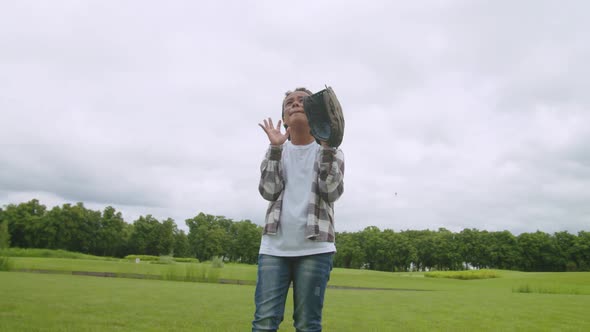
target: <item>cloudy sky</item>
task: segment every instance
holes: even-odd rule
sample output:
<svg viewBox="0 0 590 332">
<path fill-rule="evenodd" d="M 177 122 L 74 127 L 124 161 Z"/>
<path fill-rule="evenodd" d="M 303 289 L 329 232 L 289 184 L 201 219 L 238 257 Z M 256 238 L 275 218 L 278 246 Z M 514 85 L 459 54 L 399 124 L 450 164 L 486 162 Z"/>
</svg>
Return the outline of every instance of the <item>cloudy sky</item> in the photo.
<svg viewBox="0 0 590 332">
<path fill-rule="evenodd" d="M 202 212 L 262 224 L 267 203 L 258 195 L 259 166 L 269 141 L 257 124 L 267 117 L 278 119 L 284 91 L 302 86 L 318 92 L 326 83 L 334 88 L 344 108 L 346 128 L 342 149 L 346 157 L 345 195 L 335 204 L 337 231 L 357 231 L 371 225 L 396 230 L 446 228 L 456 232 L 468 227 L 491 231 L 508 230 L 514 233 L 590 230 L 590 94 L 588 88 L 590 49 L 587 16 L 590 6 L 586 1 L 480 1 L 472 0 L 388 1 L 219 1 L 1 1 L 0 10 L 0 206 L 37 198 L 48 207 L 81 201 L 89 208 L 103 210 L 108 204 L 120 210 L 128 223 L 148 213 L 159 219 L 172 218 L 185 230 L 184 220 Z"/>
</svg>

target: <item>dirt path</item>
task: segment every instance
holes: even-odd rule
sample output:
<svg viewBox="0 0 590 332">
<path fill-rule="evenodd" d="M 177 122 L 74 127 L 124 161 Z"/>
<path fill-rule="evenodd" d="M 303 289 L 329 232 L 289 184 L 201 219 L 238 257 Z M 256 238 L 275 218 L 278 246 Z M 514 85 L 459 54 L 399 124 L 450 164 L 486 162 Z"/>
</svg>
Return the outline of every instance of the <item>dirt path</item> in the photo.
<svg viewBox="0 0 590 332">
<path fill-rule="evenodd" d="M 59 274 L 83 276 L 118 278 L 147 279 L 162 280 L 161 276 L 155 275 L 141 274 L 125 273 L 103 272 L 79 271 L 65 271 L 53 270 L 31 269 L 17 269 L 16 272 L 40 273 L 45 274 Z M 393 288 L 365 287 L 345 286 L 333 285 L 329 285 L 326 287 L 333 289 L 368 291 L 376 291 L 374 290 L 383 291 L 431 291 L 433 290 L 421 289 Z M 250 280 L 226 279 L 219 278 L 216 283 L 224 284 L 245 285 L 255 285 L 257 282 Z"/>
</svg>

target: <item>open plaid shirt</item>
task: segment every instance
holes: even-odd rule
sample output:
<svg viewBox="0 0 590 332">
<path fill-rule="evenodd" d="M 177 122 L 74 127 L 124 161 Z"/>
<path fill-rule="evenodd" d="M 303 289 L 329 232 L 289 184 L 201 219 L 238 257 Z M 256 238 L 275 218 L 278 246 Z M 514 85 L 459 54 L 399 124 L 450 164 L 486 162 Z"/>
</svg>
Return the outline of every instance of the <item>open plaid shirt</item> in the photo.
<svg viewBox="0 0 590 332">
<path fill-rule="evenodd" d="M 341 150 L 322 146 L 318 151 L 314 169 L 315 178 L 311 188 L 312 194 L 309 200 L 305 233 L 306 239 L 325 242 L 334 242 L 335 238 L 333 203 L 343 194 L 344 157 Z M 270 146 L 261 165 L 261 177 L 259 185 L 259 191 L 263 198 L 269 201 L 263 234 L 276 235 L 280 222 L 284 183 L 281 158 L 282 154 L 282 146 Z"/>
</svg>

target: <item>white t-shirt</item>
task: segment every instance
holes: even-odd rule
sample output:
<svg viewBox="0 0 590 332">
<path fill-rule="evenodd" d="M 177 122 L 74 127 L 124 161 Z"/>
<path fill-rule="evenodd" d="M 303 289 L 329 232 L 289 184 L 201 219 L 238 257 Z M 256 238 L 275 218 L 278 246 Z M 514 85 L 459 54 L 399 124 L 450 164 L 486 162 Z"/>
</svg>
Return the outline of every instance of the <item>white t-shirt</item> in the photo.
<svg viewBox="0 0 590 332">
<path fill-rule="evenodd" d="M 276 235 L 263 235 L 261 240 L 260 253 L 275 256 L 303 256 L 337 251 L 333 242 L 319 242 L 311 240 L 305 238 L 305 230 L 307 223 L 307 215 L 309 202 L 311 194 L 311 188 L 314 178 L 314 166 L 320 147 L 316 142 L 305 145 L 293 145 L 289 140 L 283 145 L 282 154 L 283 177 L 285 182 L 279 227 Z"/>
</svg>

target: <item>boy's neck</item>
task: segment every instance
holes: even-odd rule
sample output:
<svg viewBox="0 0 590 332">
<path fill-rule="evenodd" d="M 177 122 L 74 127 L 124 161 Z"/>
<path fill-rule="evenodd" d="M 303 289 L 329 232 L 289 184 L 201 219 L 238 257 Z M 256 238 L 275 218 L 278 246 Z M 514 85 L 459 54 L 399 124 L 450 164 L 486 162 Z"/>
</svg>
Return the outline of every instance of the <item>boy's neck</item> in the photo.
<svg viewBox="0 0 590 332">
<path fill-rule="evenodd" d="M 296 145 L 306 145 L 311 143 L 315 141 L 315 138 L 307 132 L 298 133 L 296 132 L 291 132 L 290 137 L 291 144 Z"/>
</svg>

